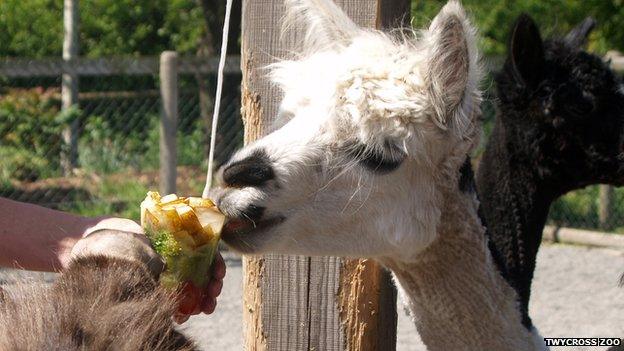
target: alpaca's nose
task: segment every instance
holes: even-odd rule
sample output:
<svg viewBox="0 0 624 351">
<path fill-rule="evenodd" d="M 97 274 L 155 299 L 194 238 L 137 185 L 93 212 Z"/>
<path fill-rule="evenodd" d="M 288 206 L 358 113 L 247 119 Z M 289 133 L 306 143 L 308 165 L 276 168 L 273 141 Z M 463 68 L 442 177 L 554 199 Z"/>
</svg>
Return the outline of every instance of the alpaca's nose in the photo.
<svg viewBox="0 0 624 351">
<path fill-rule="evenodd" d="M 273 169 L 270 163 L 269 157 L 262 150 L 258 150 L 242 160 L 236 161 L 226 166 L 223 171 L 223 181 L 226 186 L 236 187 L 249 186 L 260 186 L 264 184 L 275 177 Z"/>
</svg>

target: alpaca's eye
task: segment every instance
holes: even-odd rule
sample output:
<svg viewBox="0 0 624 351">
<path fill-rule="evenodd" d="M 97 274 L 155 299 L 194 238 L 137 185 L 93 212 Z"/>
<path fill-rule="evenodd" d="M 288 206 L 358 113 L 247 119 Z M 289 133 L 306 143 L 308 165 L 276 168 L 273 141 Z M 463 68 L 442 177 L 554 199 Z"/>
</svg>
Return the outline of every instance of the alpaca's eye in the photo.
<svg viewBox="0 0 624 351">
<path fill-rule="evenodd" d="M 587 91 L 572 90 L 565 94 L 565 99 L 561 102 L 563 102 L 563 108 L 570 114 L 575 117 L 585 117 L 589 113 L 593 111 L 595 107 L 594 102 L 594 97 L 592 93 Z"/>
<path fill-rule="evenodd" d="M 369 170 L 378 173 L 388 173 L 398 168 L 404 160 L 406 156 L 405 152 L 395 145 L 389 142 L 384 143 L 384 146 L 369 146 L 358 142 L 347 149 L 349 156 L 357 160 L 360 165 Z"/>
</svg>

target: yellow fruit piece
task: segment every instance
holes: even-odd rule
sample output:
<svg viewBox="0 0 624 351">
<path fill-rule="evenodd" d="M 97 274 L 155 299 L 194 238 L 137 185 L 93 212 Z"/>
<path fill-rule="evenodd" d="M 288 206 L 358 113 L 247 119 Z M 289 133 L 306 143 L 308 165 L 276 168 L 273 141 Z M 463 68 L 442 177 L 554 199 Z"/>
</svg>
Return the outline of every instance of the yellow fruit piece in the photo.
<svg viewBox="0 0 624 351">
<path fill-rule="evenodd" d="M 142 202 L 140 207 L 141 209 L 141 222 L 142 226 L 151 225 L 156 217 L 153 213 L 160 202 L 160 196 L 158 192 L 151 192 L 151 191 L 147 193 L 146 199 Z M 145 216 L 151 213 L 150 219 L 153 220 L 149 220 Z"/>
<path fill-rule="evenodd" d="M 143 226 L 152 230 L 155 230 L 160 227 L 160 221 L 156 216 L 152 214 L 149 210 L 145 209 L 142 213 L 142 220 Z"/>
<path fill-rule="evenodd" d="M 184 230 L 180 230 L 182 231 L 173 232 L 172 234 L 175 239 L 180 245 L 183 249 L 190 251 L 195 250 L 196 246 L 195 242 L 191 235 L 186 231 Z"/>
<path fill-rule="evenodd" d="M 160 212 L 162 217 L 160 229 L 164 229 L 171 232 L 177 231 L 183 229 L 183 225 L 181 220 L 175 208 L 171 207 L 167 208 L 163 207 Z"/>
<path fill-rule="evenodd" d="M 214 206 L 209 208 L 196 208 L 195 213 L 203 229 L 203 234 L 208 237 L 208 241 L 214 235 L 219 235 L 224 224 L 225 220 L 225 216 L 222 214 Z"/>
<path fill-rule="evenodd" d="M 166 204 L 173 201 L 177 200 L 180 198 L 175 194 L 169 194 L 164 196 L 160 199 L 160 203 L 165 204 Z"/>
<path fill-rule="evenodd" d="M 216 232 L 220 232 L 221 229 L 225 221 L 225 216 L 215 207 L 210 208 L 196 208 L 195 212 L 198 218 L 198 219 L 202 226 L 209 226 Z"/>
<path fill-rule="evenodd" d="M 176 208 L 181 221 L 184 225 L 185 230 L 187 230 L 193 238 L 196 246 L 200 246 L 205 244 L 208 242 L 205 238 L 203 234 L 203 229 L 193 209 L 190 206 L 186 205 L 181 207 Z"/>
<path fill-rule="evenodd" d="M 141 224 L 144 228 L 149 229 L 154 231 L 165 230 L 172 233 L 181 231 L 185 231 L 194 241 L 196 247 L 202 246 L 214 239 L 215 235 L 219 235 L 223 226 L 225 221 L 225 217 L 217 208 L 211 200 L 198 197 L 180 197 L 175 194 L 169 194 L 161 197 L 158 192 L 148 192 L 146 198 L 141 204 Z"/>
<path fill-rule="evenodd" d="M 188 203 L 192 208 L 204 207 L 206 208 L 215 207 L 215 205 L 210 199 L 206 199 L 198 197 L 189 197 L 188 199 Z"/>
</svg>

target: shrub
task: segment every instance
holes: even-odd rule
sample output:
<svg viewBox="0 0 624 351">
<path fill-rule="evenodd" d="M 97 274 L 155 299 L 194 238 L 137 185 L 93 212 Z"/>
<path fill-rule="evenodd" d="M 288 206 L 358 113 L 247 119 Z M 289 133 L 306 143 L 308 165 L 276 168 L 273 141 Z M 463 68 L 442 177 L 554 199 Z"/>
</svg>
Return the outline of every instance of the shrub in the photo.
<svg viewBox="0 0 624 351">
<path fill-rule="evenodd" d="M 0 173 L 4 179 L 34 180 L 40 177 L 53 175 L 59 172 L 60 156 L 62 149 L 62 130 L 68 118 L 67 114 L 59 115 L 59 101 L 55 97 L 56 90 L 46 90 L 39 88 L 32 89 L 12 89 L 5 91 L 0 100 L 0 145 L 3 162 L 0 166 Z"/>
<path fill-rule="evenodd" d="M 551 221 L 558 225 L 570 227 L 591 228 L 597 227 L 598 223 L 597 209 L 598 189 L 596 185 L 568 193 L 553 203 L 549 215 Z"/>
<path fill-rule="evenodd" d="M 178 158 L 178 165 L 182 166 L 189 165 L 201 165 L 205 164 L 207 159 L 205 153 L 206 144 L 209 143 L 209 138 L 206 134 L 206 132 L 203 127 L 203 120 L 199 119 L 193 122 L 192 127 L 189 133 L 178 132 L 177 138 Z"/>
<path fill-rule="evenodd" d="M 21 181 L 33 181 L 39 178 L 48 176 L 50 165 L 47 159 L 39 156 L 28 150 L 19 148 L 2 146 L 0 149 L 0 173 L 0 179 L 5 180 L 15 179 Z"/>
<path fill-rule="evenodd" d="M 114 119 L 97 116 L 91 116 L 87 118 L 79 143 L 79 163 L 85 170 L 104 174 L 108 174 L 130 168 L 137 169 L 153 168 L 158 165 L 158 133 L 155 123 L 157 116 L 148 115 L 144 124 L 144 130 L 130 130 L 125 133 L 118 132 L 112 125 Z"/>
</svg>

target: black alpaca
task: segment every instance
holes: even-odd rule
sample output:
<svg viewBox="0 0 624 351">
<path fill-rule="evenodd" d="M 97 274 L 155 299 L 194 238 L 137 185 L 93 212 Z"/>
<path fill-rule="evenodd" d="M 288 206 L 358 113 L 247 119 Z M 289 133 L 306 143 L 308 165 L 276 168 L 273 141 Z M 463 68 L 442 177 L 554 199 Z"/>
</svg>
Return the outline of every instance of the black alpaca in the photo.
<svg viewBox="0 0 624 351">
<path fill-rule="evenodd" d="M 623 129 L 624 125 L 624 89 L 616 76 L 601 59 L 582 50 L 583 45 L 595 22 L 588 18 L 564 38 L 542 41 L 538 28 L 529 16 L 523 15 L 518 18 L 512 31 L 508 56 L 503 69 L 496 77 L 499 111 L 492 134 L 489 139 L 477 173 L 477 186 L 481 203 L 482 218 L 490 236 L 490 247 L 502 273 L 519 294 L 524 325 L 530 328 L 532 324 L 527 311 L 537 252 L 542 238 L 542 233 L 551 203 L 568 191 L 599 183 L 624 185 Z"/>
</svg>

